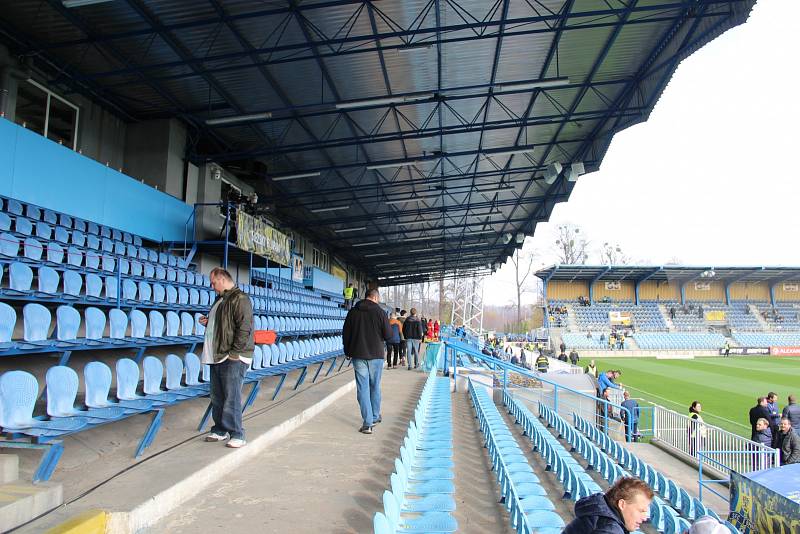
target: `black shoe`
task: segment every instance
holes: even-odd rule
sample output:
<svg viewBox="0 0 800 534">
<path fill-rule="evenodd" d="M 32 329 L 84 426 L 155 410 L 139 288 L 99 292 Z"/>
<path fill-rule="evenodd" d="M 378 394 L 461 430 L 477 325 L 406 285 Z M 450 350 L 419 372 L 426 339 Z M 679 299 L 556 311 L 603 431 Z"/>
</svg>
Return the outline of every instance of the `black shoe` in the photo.
<svg viewBox="0 0 800 534">
<path fill-rule="evenodd" d="M 373 422 L 373 426 L 378 424 L 382 422 L 382 418 L 378 418 L 377 420 Z"/>
<path fill-rule="evenodd" d="M 368 426 L 362 426 L 359 430 L 359 432 L 366 434 L 372 434 L 373 432 L 372 427 Z"/>
</svg>

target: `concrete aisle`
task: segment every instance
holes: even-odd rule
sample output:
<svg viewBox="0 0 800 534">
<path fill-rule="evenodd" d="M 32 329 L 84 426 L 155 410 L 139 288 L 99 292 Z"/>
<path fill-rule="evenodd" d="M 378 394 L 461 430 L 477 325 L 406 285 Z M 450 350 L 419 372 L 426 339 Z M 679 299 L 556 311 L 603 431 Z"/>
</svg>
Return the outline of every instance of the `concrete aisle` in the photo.
<svg viewBox="0 0 800 534">
<path fill-rule="evenodd" d="M 205 533 L 211 531 L 277 533 L 294 532 L 363 533 L 372 531 L 372 518 L 382 507 L 382 494 L 389 484 L 389 476 L 427 375 L 402 369 L 388 371 L 384 369 L 383 382 L 382 422 L 372 436 L 357 432 L 361 422 L 354 392 L 341 398 L 311 421 L 265 451 L 260 461 L 235 470 L 213 489 L 174 512 L 147 531 L 154 533 L 169 532 L 175 534 Z"/>
<path fill-rule="evenodd" d="M 490 471 L 491 467 L 487 450 L 483 445 L 483 436 L 479 429 L 478 422 L 468 396 L 463 390 L 453 395 L 453 457 L 455 466 L 456 510 L 454 514 L 459 526 L 458 532 L 463 534 L 510 533 L 514 532 L 510 527 L 509 515 L 500 501 L 500 493 L 494 472 Z"/>
</svg>

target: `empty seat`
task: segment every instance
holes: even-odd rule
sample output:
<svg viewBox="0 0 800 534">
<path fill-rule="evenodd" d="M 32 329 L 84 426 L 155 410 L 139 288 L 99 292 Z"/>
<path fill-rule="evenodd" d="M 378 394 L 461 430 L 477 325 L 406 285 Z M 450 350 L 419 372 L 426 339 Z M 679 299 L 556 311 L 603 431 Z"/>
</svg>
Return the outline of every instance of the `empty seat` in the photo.
<svg viewBox="0 0 800 534">
<path fill-rule="evenodd" d="M 72 227 L 76 230 L 82 232 L 86 232 L 87 228 L 86 222 L 81 219 L 74 218 L 73 221 Z"/>
<path fill-rule="evenodd" d="M 70 306 L 59 306 L 56 311 L 56 339 L 60 342 L 68 342 L 68 345 L 75 344 L 81 323 L 80 313 L 74 308 Z"/>
<path fill-rule="evenodd" d="M 143 390 L 146 396 L 146 398 L 168 403 L 177 401 L 179 398 L 173 394 L 165 392 L 161 389 L 161 385 L 163 378 L 164 371 L 162 362 L 159 358 L 152 356 L 146 356 L 143 361 L 144 379 Z"/>
<path fill-rule="evenodd" d="M 148 302 L 152 301 L 152 289 L 149 283 L 141 280 L 138 284 L 139 301 L 144 302 Z"/>
<path fill-rule="evenodd" d="M 194 319 L 191 314 L 185 312 L 181 312 L 180 317 L 181 331 L 180 335 L 184 337 L 189 337 L 193 335 L 194 327 Z"/>
<path fill-rule="evenodd" d="M 49 263 L 58 264 L 63 263 L 64 257 L 64 250 L 62 246 L 56 243 L 49 243 L 47 246 L 47 251 L 46 258 Z"/>
<path fill-rule="evenodd" d="M 83 284 L 83 278 L 78 272 L 70 270 L 65 270 L 63 277 L 63 292 L 65 298 L 79 298 Z"/>
<path fill-rule="evenodd" d="M 37 296 L 41 298 L 48 298 L 56 296 L 60 281 L 60 277 L 57 271 L 50 267 L 43 266 L 38 269 L 37 277 L 38 281 L 38 292 Z"/>
<path fill-rule="evenodd" d="M 100 241 L 98 237 L 89 233 L 86 237 L 86 246 L 91 249 L 100 252 Z"/>
<path fill-rule="evenodd" d="M 73 219 L 71 216 L 64 214 L 59 214 L 59 220 L 58 224 L 59 224 L 64 227 L 68 228 L 72 228 L 73 226 Z"/>
<path fill-rule="evenodd" d="M 14 199 L 7 199 L 7 212 L 12 214 L 19 215 L 23 215 L 23 208 L 22 204 L 18 201 Z"/>
<path fill-rule="evenodd" d="M 166 297 L 165 290 L 164 286 L 160 284 L 156 283 L 152 285 L 152 302 L 159 304 L 164 302 Z"/>
<path fill-rule="evenodd" d="M 102 279 L 97 275 L 93 273 L 86 273 L 86 299 L 96 301 L 103 300 L 102 294 L 103 284 Z"/>
<path fill-rule="evenodd" d="M 29 266 L 20 262 L 13 262 L 9 267 L 9 289 L 6 290 L 6 293 L 20 295 L 29 292 L 31 289 L 33 278 L 33 271 Z"/>
<path fill-rule="evenodd" d="M 20 240 L 12 234 L 4 232 L 5 233 L 0 234 L 0 255 L 7 257 L 17 257 L 19 253 Z"/>
<path fill-rule="evenodd" d="M 53 225 L 57 224 L 58 220 L 58 216 L 57 216 L 56 212 L 53 211 L 48 209 L 45 209 L 43 213 L 43 220 L 48 223 Z"/>
<path fill-rule="evenodd" d="M 37 207 L 33 205 L 28 204 L 25 208 L 25 216 L 30 219 L 37 220 L 41 220 L 41 210 Z"/>
<path fill-rule="evenodd" d="M 11 342 L 17 318 L 16 311 L 8 304 L 0 302 L 0 351 L 7 350 L 13 346 Z"/>
<path fill-rule="evenodd" d="M 85 339 L 91 341 L 100 341 L 104 336 L 106 321 L 106 316 L 104 312 L 98 308 L 94 307 L 88 307 L 84 310 L 85 328 Z"/>
<path fill-rule="evenodd" d="M 70 246 L 67 250 L 67 263 L 72 266 L 81 267 L 83 260 L 83 254 L 81 250 L 74 246 Z"/>
<path fill-rule="evenodd" d="M 149 313 L 149 336 L 155 341 L 162 342 L 164 336 L 165 322 L 163 314 L 156 310 L 151 310 Z"/>
<path fill-rule="evenodd" d="M 7 431 L 16 431 L 36 436 L 56 436 L 77 431 L 86 426 L 88 422 L 86 418 L 76 417 L 46 421 L 33 418 L 33 412 L 39 393 L 39 387 L 36 378 L 29 373 L 22 371 L 9 371 L 0 376 L 0 404 L 3 408 L 0 412 L 0 427 Z"/>
<path fill-rule="evenodd" d="M 41 304 L 35 303 L 29 303 L 24 306 L 23 311 L 23 339 L 30 344 L 41 346 L 50 344 L 48 338 L 51 321 L 51 315 L 49 310 Z"/>
<path fill-rule="evenodd" d="M 103 252 L 110 253 L 108 254 L 114 253 L 114 243 L 111 239 L 103 237 L 101 243 L 101 249 Z"/>
<path fill-rule="evenodd" d="M 77 230 L 74 230 L 71 235 L 71 243 L 79 247 L 83 247 L 86 246 L 87 238 L 84 233 Z"/>
<path fill-rule="evenodd" d="M 0 231 L 9 231 L 11 228 L 11 219 L 8 214 L 0 212 Z"/>
<path fill-rule="evenodd" d="M 17 217 L 15 221 L 15 231 L 20 234 L 28 236 L 32 235 L 33 231 L 33 226 L 30 220 L 23 217 Z"/>
<path fill-rule="evenodd" d="M 41 260 L 43 253 L 43 247 L 41 243 L 37 240 L 31 237 L 29 237 L 24 240 L 23 249 L 23 255 L 30 260 L 39 261 Z"/>
<path fill-rule="evenodd" d="M 35 233 L 38 238 L 46 240 L 50 240 L 52 236 L 52 227 L 48 224 L 44 222 L 38 221 L 40 222 L 36 222 Z"/>
</svg>

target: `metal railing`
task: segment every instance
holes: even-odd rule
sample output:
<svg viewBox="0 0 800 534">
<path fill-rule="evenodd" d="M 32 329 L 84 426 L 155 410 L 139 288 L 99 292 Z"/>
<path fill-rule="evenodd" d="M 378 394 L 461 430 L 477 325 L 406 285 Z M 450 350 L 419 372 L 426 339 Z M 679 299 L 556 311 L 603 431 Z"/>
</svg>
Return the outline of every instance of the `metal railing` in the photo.
<svg viewBox="0 0 800 534">
<path fill-rule="evenodd" d="M 589 420 L 594 420 L 601 429 L 619 439 L 631 440 L 633 432 L 633 422 L 630 410 L 618 404 L 596 397 L 594 391 L 587 393 L 558 383 L 549 379 L 543 374 L 483 354 L 475 347 L 457 341 L 444 339 L 445 357 L 443 361 L 443 371 L 448 372 L 450 367 L 457 377 L 459 354 L 465 355 L 474 361 L 480 362 L 492 372 L 504 390 L 509 390 L 512 395 L 534 405 L 540 401 L 565 417 L 575 412 Z M 516 387 L 510 379 L 513 374 L 536 381 L 542 387 Z M 628 422 L 623 424 L 622 418 Z"/>
<path fill-rule="evenodd" d="M 656 405 L 653 416 L 653 437 L 669 448 L 687 455 L 700 462 L 700 454 L 711 467 L 728 478 L 732 470 L 740 473 L 779 466 L 779 451 L 730 432 Z"/>
</svg>

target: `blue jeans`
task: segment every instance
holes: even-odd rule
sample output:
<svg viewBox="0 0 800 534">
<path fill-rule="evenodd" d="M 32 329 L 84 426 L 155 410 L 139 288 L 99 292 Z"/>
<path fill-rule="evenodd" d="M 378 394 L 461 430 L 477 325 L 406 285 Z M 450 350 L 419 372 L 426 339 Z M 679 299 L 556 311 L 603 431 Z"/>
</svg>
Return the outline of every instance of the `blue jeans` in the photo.
<svg viewBox="0 0 800 534">
<path fill-rule="evenodd" d="M 383 364 L 383 359 L 379 358 L 367 360 L 356 358 L 352 358 L 355 375 L 357 391 L 357 396 L 362 418 L 363 426 L 371 427 L 381 417 L 380 413 L 381 397 L 380 382 L 382 374 Z"/>
<path fill-rule="evenodd" d="M 421 340 L 417 339 L 407 339 L 406 342 L 408 347 L 407 350 L 407 359 L 408 369 L 414 368 L 418 367 L 421 359 L 420 354 L 420 350 Z M 413 366 L 412 365 L 412 355 L 413 353 L 414 361 Z"/>
<path fill-rule="evenodd" d="M 210 397 L 212 408 L 212 414 L 213 424 L 211 432 L 218 434 L 230 433 L 231 438 L 246 439 L 242 425 L 242 388 L 245 375 L 248 369 L 247 365 L 237 360 L 228 359 L 221 363 L 210 365 Z"/>
</svg>

